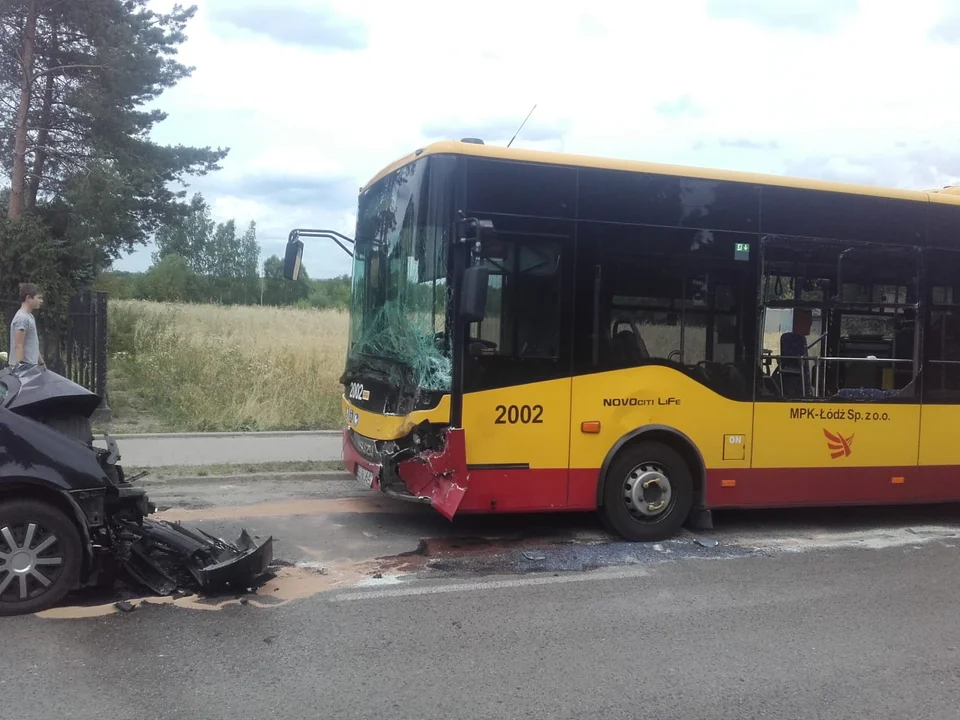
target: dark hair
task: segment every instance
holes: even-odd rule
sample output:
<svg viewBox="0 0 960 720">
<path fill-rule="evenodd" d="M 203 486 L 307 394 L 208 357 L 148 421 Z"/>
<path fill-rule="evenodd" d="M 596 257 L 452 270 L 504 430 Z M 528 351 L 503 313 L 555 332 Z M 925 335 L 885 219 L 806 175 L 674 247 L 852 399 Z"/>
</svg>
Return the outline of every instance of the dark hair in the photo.
<svg viewBox="0 0 960 720">
<path fill-rule="evenodd" d="M 28 298 L 33 297 L 41 293 L 39 286 L 33 283 L 21 283 L 19 287 L 19 294 L 21 302 L 25 302 Z"/>
</svg>

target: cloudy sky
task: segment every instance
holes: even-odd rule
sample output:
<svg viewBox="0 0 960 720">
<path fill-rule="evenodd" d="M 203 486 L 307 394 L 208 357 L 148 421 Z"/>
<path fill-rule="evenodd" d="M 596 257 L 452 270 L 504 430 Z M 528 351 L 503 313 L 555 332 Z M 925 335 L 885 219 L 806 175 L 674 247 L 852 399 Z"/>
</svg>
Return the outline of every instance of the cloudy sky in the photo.
<svg viewBox="0 0 960 720">
<path fill-rule="evenodd" d="M 221 172 L 194 180 L 188 192 L 203 191 L 219 220 L 256 221 L 264 256 L 281 253 L 287 232 L 294 227 L 328 227 L 352 236 L 357 189 L 387 163 L 433 140 L 474 136 L 505 145 L 534 103 L 539 105 L 514 146 L 917 188 L 940 187 L 960 180 L 960 0 L 653 0 L 568 0 L 564 3 L 529 0 L 466 2 L 457 0 L 194 0 L 199 8 L 181 59 L 196 68 L 194 75 L 161 98 L 171 117 L 154 132 L 160 142 L 231 147 Z M 333 245 L 317 241 L 304 254 L 313 278 L 349 273 L 348 258 Z M 150 263 L 150 247 L 118 262 L 118 269 L 143 270 Z M 156 0 L 158 10 L 173 2 Z"/>
</svg>

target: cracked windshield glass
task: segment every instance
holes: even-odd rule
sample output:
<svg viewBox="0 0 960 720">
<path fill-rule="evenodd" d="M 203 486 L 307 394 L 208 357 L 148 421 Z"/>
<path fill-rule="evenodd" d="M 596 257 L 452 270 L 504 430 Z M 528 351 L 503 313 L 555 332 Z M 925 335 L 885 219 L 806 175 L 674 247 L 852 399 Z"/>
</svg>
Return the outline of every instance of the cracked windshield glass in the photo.
<svg viewBox="0 0 960 720">
<path fill-rule="evenodd" d="M 359 202 L 351 297 L 351 320 L 347 370 L 376 372 L 401 385 L 408 382 L 427 390 L 450 390 L 451 364 L 448 343 L 444 333 L 447 301 L 445 246 L 452 230 L 452 218 L 443 217 L 431 203 L 437 194 L 431 196 L 428 176 L 429 158 L 423 158 L 382 178 L 362 195 Z M 431 179 L 440 182 L 442 177 L 435 172 Z"/>
</svg>

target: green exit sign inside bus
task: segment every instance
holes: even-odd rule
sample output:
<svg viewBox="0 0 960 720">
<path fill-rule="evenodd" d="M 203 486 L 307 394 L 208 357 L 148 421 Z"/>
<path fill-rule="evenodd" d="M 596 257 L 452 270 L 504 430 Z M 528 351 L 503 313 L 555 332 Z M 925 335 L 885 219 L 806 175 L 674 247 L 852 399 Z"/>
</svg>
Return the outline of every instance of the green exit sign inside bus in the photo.
<svg viewBox="0 0 960 720">
<path fill-rule="evenodd" d="M 736 243 L 734 256 L 735 260 L 745 261 L 749 260 L 750 250 L 750 243 Z"/>
</svg>

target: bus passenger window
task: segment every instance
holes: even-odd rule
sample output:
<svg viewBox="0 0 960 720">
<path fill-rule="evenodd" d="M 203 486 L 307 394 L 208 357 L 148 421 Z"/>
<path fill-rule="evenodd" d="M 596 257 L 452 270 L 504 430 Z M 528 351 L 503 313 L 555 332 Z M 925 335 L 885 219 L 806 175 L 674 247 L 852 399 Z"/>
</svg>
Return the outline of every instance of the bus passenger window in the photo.
<svg viewBox="0 0 960 720">
<path fill-rule="evenodd" d="M 930 288 L 928 298 L 930 309 L 924 334 L 924 364 L 923 399 L 924 403 L 949 404 L 960 404 L 960 279 L 960 251 L 932 250 L 925 256 L 926 274 Z"/>
<path fill-rule="evenodd" d="M 644 256 L 634 250 L 628 257 L 625 253 L 610 259 L 602 268 L 605 293 L 601 295 L 598 353 L 599 367 L 608 371 L 652 364 L 664 364 L 688 375 L 719 393 L 735 399 L 749 399 L 752 364 L 745 363 L 740 332 L 740 268 L 733 270 L 718 261 L 697 263 L 683 262 L 665 263 L 662 256 Z"/>
<path fill-rule="evenodd" d="M 764 305 L 762 350 L 764 358 L 757 399 L 794 401 L 798 399 L 873 402 L 909 401 L 915 397 L 919 364 L 916 325 L 918 302 L 919 254 L 912 248 L 867 246 L 832 241 L 777 237 L 764 239 L 763 295 Z"/>
<path fill-rule="evenodd" d="M 653 359 L 670 359 L 682 362 L 683 347 L 682 340 L 683 333 L 681 320 L 683 292 L 683 274 L 658 269 L 655 263 L 622 260 L 608 268 L 607 273 L 610 277 L 612 296 L 606 309 L 607 322 L 601 344 L 601 359 L 608 368 L 632 367 Z"/>
</svg>

